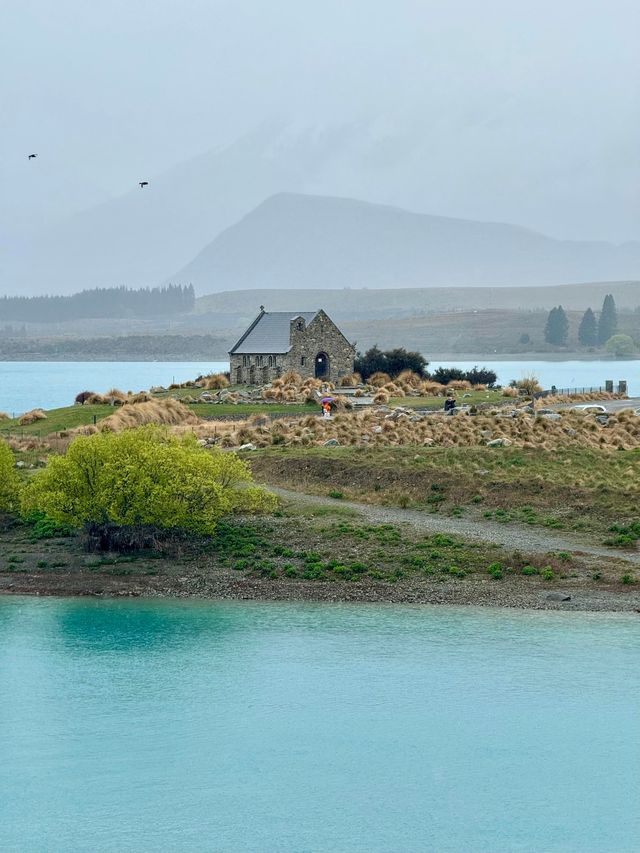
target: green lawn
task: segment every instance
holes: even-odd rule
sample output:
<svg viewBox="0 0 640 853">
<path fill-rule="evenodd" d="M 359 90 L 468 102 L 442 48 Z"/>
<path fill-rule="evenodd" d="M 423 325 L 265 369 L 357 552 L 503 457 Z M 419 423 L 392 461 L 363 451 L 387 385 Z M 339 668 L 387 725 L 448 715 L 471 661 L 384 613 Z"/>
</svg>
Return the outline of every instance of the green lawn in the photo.
<svg viewBox="0 0 640 853">
<path fill-rule="evenodd" d="M 99 421 L 114 412 L 114 408 L 108 405 L 85 405 L 83 406 L 73 406 L 48 410 L 46 420 L 41 420 L 27 426 L 21 426 L 18 419 L 0 421 L 0 434 L 11 434 L 35 436 L 42 436 L 83 425 L 93 424 L 94 417 Z"/>
<path fill-rule="evenodd" d="M 483 403 L 496 404 L 505 402 L 506 398 L 504 398 L 499 390 L 491 390 L 489 391 L 461 391 L 455 392 L 456 396 L 456 401 L 458 405 L 478 405 Z M 436 410 L 444 408 L 444 402 L 445 398 L 438 396 L 427 396 L 423 397 L 414 397 L 394 398 L 390 401 L 390 405 L 395 406 L 403 406 L 408 408 L 412 408 Z"/>
</svg>

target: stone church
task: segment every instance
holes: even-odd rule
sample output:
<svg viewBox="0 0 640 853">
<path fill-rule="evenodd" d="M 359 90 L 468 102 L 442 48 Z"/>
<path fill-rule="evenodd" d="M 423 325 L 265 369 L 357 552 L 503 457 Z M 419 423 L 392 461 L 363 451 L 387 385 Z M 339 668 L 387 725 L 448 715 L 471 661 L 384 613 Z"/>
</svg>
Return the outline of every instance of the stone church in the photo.
<svg viewBox="0 0 640 853">
<path fill-rule="evenodd" d="M 290 312 L 268 312 L 261 306 L 260 313 L 229 353 L 230 359 L 231 383 L 236 384 L 266 384 L 290 370 L 298 373 L 304 378 L 313 377 L 334 382 L 344 376 L 352 373 L 354 368 L 355 348 L 323 310 L 295 314 Z"/>
</svg>

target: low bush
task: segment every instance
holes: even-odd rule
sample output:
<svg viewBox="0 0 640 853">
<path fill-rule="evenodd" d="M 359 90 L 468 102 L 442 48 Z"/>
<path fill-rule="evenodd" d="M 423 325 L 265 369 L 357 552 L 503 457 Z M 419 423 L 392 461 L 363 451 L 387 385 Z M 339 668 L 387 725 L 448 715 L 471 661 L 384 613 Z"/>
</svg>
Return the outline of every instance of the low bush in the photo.
<svg viewBox="0 0 640 853">
<path fill-rule="evenodd" d="M 15 462 L 13 453 L 7 444 L 0 440 L 0 512 L 12 512 L 18 509 L 19 503 L 20 482 L 15 467 Z"/>
<path fill-rule="evenodd" d="M 46 468 L 35 474 L 22 493 L 23 513 L 39 512 L 58 524 L 85 529 L 91 548 L 113 547 L 128 550 L 135 546 L 146 547 L 154 545 L 151 529 L 188 531 L 200 534 L 213 534 L 219 519 L 228 513 L 272 509 L 276 503 L 275 497 L 254 485 L 247 464 L 235 455 L 218 450 L 206 451 L 199 447 L 193 436 L 175 437 L 159 427 L 149 426 L 118 433 L 103 433 L 74 439 L 64 456 L 51 456 Z"/>
</svg>

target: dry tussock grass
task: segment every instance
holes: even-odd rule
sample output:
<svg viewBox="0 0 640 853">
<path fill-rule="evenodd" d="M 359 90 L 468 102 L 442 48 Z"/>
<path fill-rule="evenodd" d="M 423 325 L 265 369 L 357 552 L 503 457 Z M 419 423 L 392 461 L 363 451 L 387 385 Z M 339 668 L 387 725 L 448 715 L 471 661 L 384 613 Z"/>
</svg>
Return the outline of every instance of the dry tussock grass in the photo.
<svg viewBox="0 0 640 853">
<path fill-rule="evenodd" d="M 368 380 L 368 384 L 376 388 L 380 388 L 387 385 L 391 383 L 391 377 L 386 373 L 381 371 L 377 371 L 370 376 Z"/>
<path fill-rule="evenodd" d="M 202 377 L 200 385 L 207 390 L 220 390 L 229 386 L 229 380 L 225 374 L 221 373 L 212 374 Z"/>
<path fill-rule="evenodd" d="M 172 398 L 161 400 L 153 400 L 119 408 L 113 414 L 94 425 L 83 426 L 69 431 L 69 435 L 92 434 L 101 431 L 119 432 L 123 430 L 150 424 L 157 424 L 173 426 L 180 425 L 195 425 L 199 423 L 199 418 L 179 401 Z"/>
<path fill-rule="evenodd" d="M 429 446 L 462 447 L 480 446 L 495 438 L 505 438 L 516 447 L 547 450 L 571 447 L 584 447 L 613 451 L 617 449 L 632 449 L 640 446 L 640 417 L 630 413 L 610 417 L 608 425 L 600 425 L 593 416 L 565 412 L 558 421 L 539 416 L 535 417 L 522 413 L 515 417 L 506 417 L 488 413 L 472 417 L 461 415 L 453 418 L 442 415 L 422 416 L 408 413 L 392 420 L 384 412 L 369 410 L 336 414 L 330 421 L 315 416 L 273 421 L 247 419 L 242 422 L 202 422 L 193 429 L 199 437 L 216 436 L 222 446 L 233 447 L 250 442 L 261 448 L 273 445 L 296 446 L 320 445 L 330 438 L 336 438 L 343 446 Z"/>
<path fill-rule="evenodd" d="M 10 417 L 7 413 L 0 411 L 0 421 L 8 420 L 11 418 Z"/>
<path fill-rule="evenodd" d="M 353 373 L 343 377 L 340 381 L 340 387 L 356 387 L 362 384 L 362 376 L 358 373 Z"/>
<path fill-rule="evenodd" d="M 34 409 L 28 412 L 27 412 L 20 417 L 18 423 L 23 426 L 29 425 L 41 420 L 47 419 L 47 415 L 45 413 L 42 409 Z"/>
</svg>

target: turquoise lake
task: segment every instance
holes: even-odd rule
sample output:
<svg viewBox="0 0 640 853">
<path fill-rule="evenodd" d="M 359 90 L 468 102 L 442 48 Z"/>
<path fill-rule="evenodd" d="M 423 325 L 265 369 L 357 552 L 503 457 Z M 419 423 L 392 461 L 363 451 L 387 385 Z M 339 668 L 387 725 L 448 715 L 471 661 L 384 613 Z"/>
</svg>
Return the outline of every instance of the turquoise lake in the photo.
<svg viewBox="0 0 640 853">
<path fill-rule="evenodd" d="M 156 385 L 168 385 L 173 381 L 182 382 L 204 373 L 228 370 L 228 362 L 0 362 L 0 410 L 12 414 L 20 414 L 35 407 L 54 408 L 71 405 L 77 393 L 83 390 L 90 390 L 102 393 L 113 387 L 136 391 Z M 486 366 L 495 371 L 501 384 L 508 384 L 510 380 L 522 378 L 525 374 L 534 373 L 545 387 L 603 386 L 606 379 L 627 380 L 630 394 L 640 394 L 640 360 L 564 361 L 495 361 L 479 359 L 475 364 Z M 474 366 L 473 362 L 447 361 L 443 363 L 435 360 L 430 365 L 431 371 L 440 366 L 456 366 L 467 371 Z"/>
<path fill-rule="evenodd" d="M 483 609 L 311 604 L 108 601 L 22 598 L 0 598 L 0 848 L 4 851 L 261 851 L 364 851 L 631 852 L 640 848 L 640 619 L 637 615 L 522 612 Z"/>
</svg>

